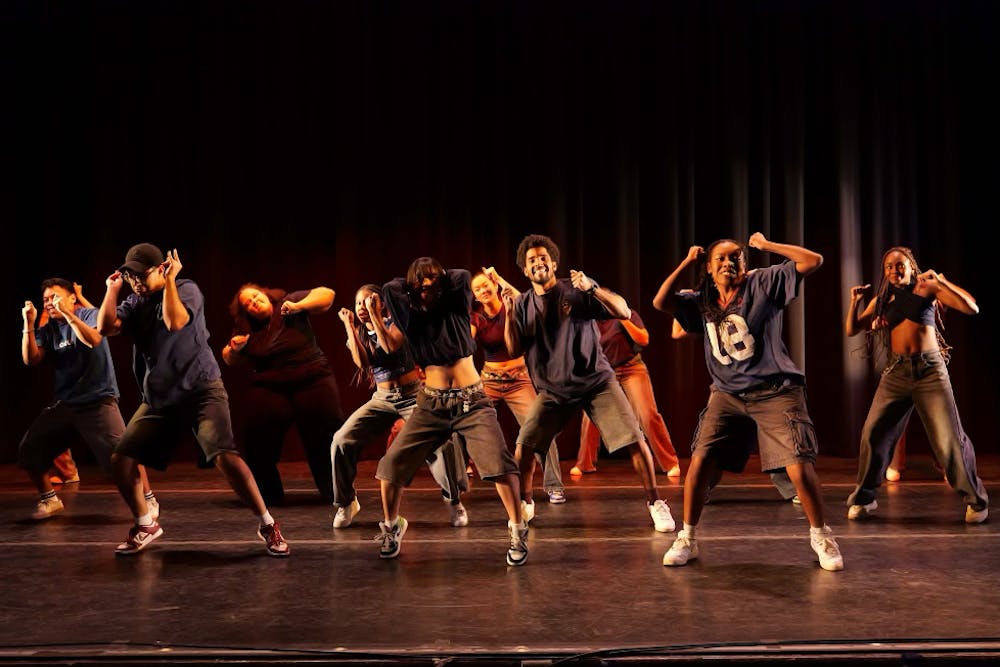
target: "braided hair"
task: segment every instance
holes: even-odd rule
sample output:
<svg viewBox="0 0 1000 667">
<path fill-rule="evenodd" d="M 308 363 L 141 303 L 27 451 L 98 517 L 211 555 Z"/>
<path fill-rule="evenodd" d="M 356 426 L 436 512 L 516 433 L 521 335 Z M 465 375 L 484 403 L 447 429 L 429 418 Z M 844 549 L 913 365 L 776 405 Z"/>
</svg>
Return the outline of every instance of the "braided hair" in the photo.
<svg viewBox="0 0 1000 667">
<path fill-rule="evenodd" d="M 707 321 L 717 325 L 726 317 L 726 310 L 719 306 L 720 294 L 713 279 L 709 276 L 707 268 L 714 249 L 724 243 L 730 243 L 736 245 L 740 251 L 738 273 L 742 274 L 746 272 L 746 264 L 747 250 L 744 244 L 733 239 L 719 239 L 714 242 L 697 258 L 694 269 L 697 280 L 694 290 L 699 293 L 698 305 L 699 310 Z"/>
<path fill-rule="evenodd" d="M 351 383 L 357 386 L 366 385 L 372 388 L 376 387 L 370 359 L 376 351 L 377 342 L 371 341 L 366 325 L 359 318 L 354 317 L 354 327 L 357 339 L 360 343 L 358 350 L 361 365 L 355 373 Z M 381 288 L 377 285 L 368 282 L 357 289 L 356 295 L 364 292 L 381 296 Z M 382 317 L 382 313 L 369 313 L 369 318 Z"/>
</svg>

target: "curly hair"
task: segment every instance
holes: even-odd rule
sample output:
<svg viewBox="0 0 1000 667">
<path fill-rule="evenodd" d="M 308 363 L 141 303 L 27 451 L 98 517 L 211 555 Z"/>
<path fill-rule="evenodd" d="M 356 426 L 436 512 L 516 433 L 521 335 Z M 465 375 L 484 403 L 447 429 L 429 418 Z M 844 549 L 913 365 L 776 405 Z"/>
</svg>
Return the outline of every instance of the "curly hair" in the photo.
<svg viewBox="0 0 1000 667">
<path fill-rule="evenodd" d="M 523 271 L 526 265 L 526 254 L 529 249 L 533 248 L 542 247 L 546 249 L 553 263 L 559 264 L 559 248 L 552 239 L 545 235 L 533 234 L 523 238 L 518 247 L 516 253 L 516 265 Z"/>
</svg>

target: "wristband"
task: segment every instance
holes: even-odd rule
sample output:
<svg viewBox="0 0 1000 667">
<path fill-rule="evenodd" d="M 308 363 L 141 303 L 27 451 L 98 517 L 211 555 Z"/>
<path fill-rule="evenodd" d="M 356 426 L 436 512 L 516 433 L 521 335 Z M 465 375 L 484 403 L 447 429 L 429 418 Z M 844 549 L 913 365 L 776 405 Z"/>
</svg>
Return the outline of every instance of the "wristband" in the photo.
<svg viewBox="0 0 1000 667">
<path fill-rule="evenodd" d="M 32 333 L 36 333 L 37 331 L 37 329 L 23 329 L 22 332 L 22 334 Z"/>
<path fill-rule="evenodd" d="M 586 290 L 586 293 L 592 296 L 599 287 L 598 283 L 595 282 L 597 281 L 592 281 L 592 286 L 590 289 Z"/>
</svg>

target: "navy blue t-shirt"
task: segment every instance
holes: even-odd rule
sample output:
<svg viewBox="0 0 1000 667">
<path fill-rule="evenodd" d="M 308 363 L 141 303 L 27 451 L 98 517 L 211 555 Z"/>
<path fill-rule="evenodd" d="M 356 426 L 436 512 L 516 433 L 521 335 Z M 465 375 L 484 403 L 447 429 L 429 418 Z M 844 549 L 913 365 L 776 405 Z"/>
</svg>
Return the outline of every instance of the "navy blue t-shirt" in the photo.
<svg viewBox="0 0 1000 667">
<path fill-rule="evenodd" d="M 190 322 L 178 332 L 169 331 L 163 321 L 162 307 L 163 289 L 143 296 L 132 293 L 118 305 L 117 315 L 122 321 L 123 330 L 132 336 L 136 355 L 144 368 L 142 377 L 138 378 L 144 400 L 154 409 L 179 403 L 191 390 L 205 387 L 209 382 L 222 378 L 219 365 L 208 343 L 209 333 L 205 323 L 203 294 L 195 283 L 187 279 L 177 279 L 176 283 L 179 296 L 190 315 Z"/>
<path fill-rule="evenodd" d="M 416 363 L 422 367 L 433 366 L 449 366 L 474 353 L 476 346 L 471 334 L 470 313 L 473 299 L 470 273 L 463 269 L 447 269 L 442 279 L 442 289 L 437 301 L 428 311 L 412 304 L 404 278 L 397 278 L 385 284 L 383 291 L 383 299 L 393 319 L 406 336 Z"/>
<path fill-rule="evenodd" d="M 675 316 L 686 331 L 697 331 L 695 322 L 701 320 L 707 369 L 716 388 L 731 393 L 737 393 L 777 378 L 791 378 L 804 384 L 804 375 L 788 354 L 782 335 L 784 309 L 797 295 L 800 278 L 793 261 L 788 261 L 748 273 L 739 293 L 727 309 L 721 321 L 717 323 L 709 322 L 699 311 L 700 292 L 684 291 L 676 294 L 680 301 Z"/>
<path fill-rule="evenodd" d="M 544 390 L 563 399 L 579 398 L 615 378 L 615 374 L 600 345 L 600 337 L 595 320 L 613 319 L 613 316 L 601 302 L 593 296 L 573 287 L 569 279 L 559 279 L 552 288 L 542 295 L 536 294 L 533 289 L 523 293 L 516 299 L 512 321 L 520 336 L 530 376 L 539 391 Z"/>
<path fill-rule="evenodd" d="M 97 347 L 92 348 L 80 341 L 66 320 L 50 318 L 46 325 L 38 329 L 35 342 L 46 351 L 46 358 L 54 364 L 55 399 L 73 405 L 82 405 L 92 403 L 107 397 L 119 397 L 119 391 L 109 347 L 106 337 Z M 78 308 L 73 313 L 88 326 L 96 327 L 99 310 L 92 308 Z"/>
</svg>

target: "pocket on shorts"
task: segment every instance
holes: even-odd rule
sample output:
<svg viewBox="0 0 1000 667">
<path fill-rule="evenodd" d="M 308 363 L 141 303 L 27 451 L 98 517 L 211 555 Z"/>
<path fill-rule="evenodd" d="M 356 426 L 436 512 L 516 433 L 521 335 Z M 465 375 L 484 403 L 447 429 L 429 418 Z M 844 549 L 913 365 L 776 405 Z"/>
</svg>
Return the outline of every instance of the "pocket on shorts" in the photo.
<svg viewBox="0 0 1000 667">
<path fill-rule="evenodd" d="M 818 441 L 814 424 L 809 416 L 795 411 L 785 413 L 796 455 L 802 457 L 815 458 L 818 453 Z"/>
</svg>

